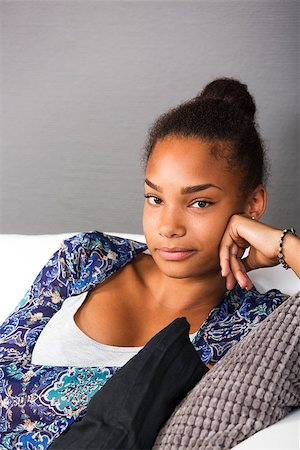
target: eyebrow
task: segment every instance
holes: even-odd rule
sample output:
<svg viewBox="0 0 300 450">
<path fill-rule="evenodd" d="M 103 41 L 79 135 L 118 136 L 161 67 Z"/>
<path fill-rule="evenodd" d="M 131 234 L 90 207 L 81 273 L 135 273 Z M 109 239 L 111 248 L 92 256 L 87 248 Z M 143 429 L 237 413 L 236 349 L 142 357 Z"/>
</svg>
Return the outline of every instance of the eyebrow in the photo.
<svg viewBox="0 0 300 450">
<path fill-rule="evenodd" d="M 193 186 L 188 186 L 181 189 L 181 194 L 188 194 L 197 192 L 205 190 L 213 187 L 223 191 L 223 189 L 216 185 L 209 183 L 206 184 L 202 184 Z M 146 184 L 150 187 L 154 189 L 159 192 L 162 192 L 162 189 L 146 178 L 145 181 Z"/>
</svg>

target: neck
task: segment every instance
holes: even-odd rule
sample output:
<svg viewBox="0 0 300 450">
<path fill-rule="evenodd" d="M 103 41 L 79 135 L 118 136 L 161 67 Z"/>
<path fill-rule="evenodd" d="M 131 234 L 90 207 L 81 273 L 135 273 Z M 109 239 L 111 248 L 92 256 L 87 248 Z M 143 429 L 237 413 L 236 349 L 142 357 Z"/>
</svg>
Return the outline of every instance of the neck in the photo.
<svg viewBox="0 0 300 450">
<path fill-rule="evenodd" d="M 148 272 L 148 287 L 151 292 L 153 300 L 153 305 L 159 309 L 173 311 L 181 314 L 194 313 L 201 315 L 206 315 L 220 302 L 226 291 L 225 279 L 221 277 L 220 273 L 216 272 L 212 272 L 200 277 L 179 279 L 170 277 L 161 272 L 156 266 L 152 271 Z"/>
</svg>

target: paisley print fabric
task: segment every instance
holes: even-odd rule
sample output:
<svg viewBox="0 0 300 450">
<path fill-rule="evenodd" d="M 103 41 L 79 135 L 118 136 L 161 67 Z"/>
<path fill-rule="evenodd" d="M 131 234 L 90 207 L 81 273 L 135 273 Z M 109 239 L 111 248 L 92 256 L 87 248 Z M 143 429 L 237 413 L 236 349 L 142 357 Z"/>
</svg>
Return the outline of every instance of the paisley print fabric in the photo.
<svg viewBox="0 0 300 450">
<path fill-rule="evenodd" d="M 44 450 L 75 420 L 83 415 L 91 398 L 119 368 L 115 367 L 57 367 L 32 365 L 31 360 L 32 351 L 39 335 L 49 320 L 59 309 L 66 298 L 88 291 L 113 274 L 147 248 L 146 244 L 94 231 L 86 233 L 80 233 L 64 241 L 38 275 L 33 284 L 15 310 L 0 327 L 0 449 Z M 236 286 L 234 290 L 227 292 L 222 300 L 210 313 L 193 340 L 193 344 L 203 362 L 215 363 L 236 343 L 245 336 L 288 297 L 274 289 L 264 294 L 258 293 L 254 287 L 249 293 Z M 15 272 L 21 269 L 16 265 Z"/>
</svg>

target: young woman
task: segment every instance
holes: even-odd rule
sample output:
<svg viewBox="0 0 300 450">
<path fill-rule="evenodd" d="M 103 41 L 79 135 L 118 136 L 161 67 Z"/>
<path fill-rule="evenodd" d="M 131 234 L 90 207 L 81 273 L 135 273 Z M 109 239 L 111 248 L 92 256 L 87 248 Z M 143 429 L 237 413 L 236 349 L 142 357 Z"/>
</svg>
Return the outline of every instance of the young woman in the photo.
<svg viewBox="0 0 300 450">
<path fill-rule="evenodd" d="M 233 79 L 218 79 L 209 84 L 200 95 L 159 117 L 150 130 L 145 153 L 145 188 L 144 229 L 147 245 L 126 239 L 106 235 L 97 231 L 79 234 L 65 241 L 43 269 L 16 310 L 1 327 L 1 357 L 0 376 L 3 401 L 0 427 L 2 448 L 47 448 L 79 415 L 83 415 L 91 398 L 110 377 L 131 358 L 159 331 L 178 317 L 186 317 L 190 324 L 191 340 L 202 361 L 210 368 L 232 347 L 288 297 L 275 289 L 261 294 L 253 286 L 247 273 L 254 268 L 272 266 L 280 262 L 300 276 L 299 254 L 300 242 L 292 229 L 283 231 L 258 222 L 266 207 L 265 172 L 265 158 L 263 145 L 255 124 L 255 104 L 245 85 Z M 247 258 L 241 259 L 247 246 L 249 251 Z"/>
</svg>

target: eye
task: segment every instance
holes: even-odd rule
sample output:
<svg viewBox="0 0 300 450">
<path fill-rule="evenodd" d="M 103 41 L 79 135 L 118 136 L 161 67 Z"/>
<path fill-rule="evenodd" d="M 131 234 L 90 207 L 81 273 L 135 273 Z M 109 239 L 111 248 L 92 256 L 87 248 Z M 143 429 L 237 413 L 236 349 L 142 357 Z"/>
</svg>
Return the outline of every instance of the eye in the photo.
<svg viewBox="0 0 300 450">
<path fill-rule="evenodd" d="M 191 204 L 192 207 L 201 208 L 205 208 L 213 204 L 214 203 L 209 201 L 203 200 L 198 200 Z"/>
<path fill-rule="evenodd" d="M 151 195 L 145 195 L 143 196 L 147 199 L 149 199 L 148 202 L 148 203 L 152 205 L 158 205 L 162 203 L 162 200 L 155 196 Z"/>
</svg>

